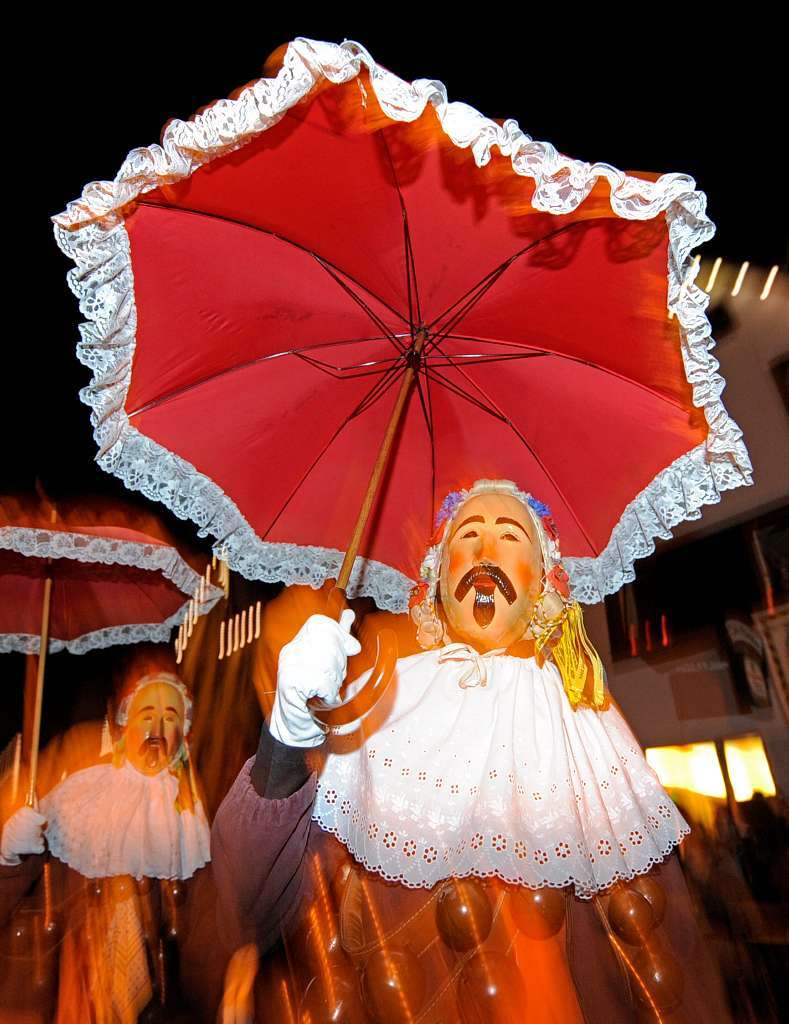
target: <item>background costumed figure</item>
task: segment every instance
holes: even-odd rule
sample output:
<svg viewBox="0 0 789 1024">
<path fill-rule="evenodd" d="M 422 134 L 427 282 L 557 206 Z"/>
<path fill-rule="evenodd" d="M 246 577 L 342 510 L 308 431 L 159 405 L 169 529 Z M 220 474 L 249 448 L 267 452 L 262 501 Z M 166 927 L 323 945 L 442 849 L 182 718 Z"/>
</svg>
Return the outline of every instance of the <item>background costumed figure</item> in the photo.
<svg viewBox="0 0 789 1024">
<path fill-rule="evenodd" d="M 704 957 L 673 850 L 688 830 L 603 687 L 602 667 L 569 596 L 555 529 L 547 507 L 509 482 L 483 480 L 444 501 L 411 608 L 423 653 L 400 658 L 388 694 L 360 724 L 335 729 L 317 773 L 310 772 L 304 752 L 323 747 L 325 729 L 309 714 L 308 698 L 336 703 L 349 656 L 359 652 L 347 610 L 339 621 L 313 615 L 280 654 L 276 700 L 256 757 L 246 765 L 214 820 L 213 850 L 224 937 L 232 948 L 270 948 L 284 931 L 301 1019 L 329 1020 L 341 1010 L 354 1020 L 514 1020 L 635 1021 L 645 1006 L 658 1015 L 681 1007 L 701 1020 L 726 1020 L 714 974 Z"/>
<path fill-rule="evenodd" d="M 114 744 L 105 724 L 101 762 L 68 774 L 42 797 L 38 807 L 19 807 L 5 823 L 0 836 L 0 883 L 4 915 L 11 916 L 23 897 L 35 887 L 43 870 L 47 848 L 51 856 L 51 892 L 46 893 L 61 932 L 57 1021 L 134 1022 L 155 996 L 161 996 L 163 962 L 160 935 L 177 934 L 176 918 L 184 914 L 185 882 L 210 861 L 209 827 L 191 768 L 187 739 L 192 719 L 192 701 L 182 681 L 170 671 L 158 670 L 135 675 L 122 693 L 114 717 Z"/>
</svg>

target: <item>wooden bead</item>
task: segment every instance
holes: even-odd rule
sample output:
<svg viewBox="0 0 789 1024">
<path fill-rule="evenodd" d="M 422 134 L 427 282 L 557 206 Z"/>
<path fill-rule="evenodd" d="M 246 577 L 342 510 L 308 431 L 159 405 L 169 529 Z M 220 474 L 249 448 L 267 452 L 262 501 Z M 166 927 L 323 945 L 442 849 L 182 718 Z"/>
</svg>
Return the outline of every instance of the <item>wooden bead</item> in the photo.
<svg viewBox="0 0 789 1024">
<path fill-rule="evenodd" d="M 349 974 L 332 974 L 330 985 L 318 977 L 312 978 L 306 989 L 299 1008 L 298 1018 L 299 1024 L 363 1024 L 367 1019 L 362 1002 L 358 978 L 354 971 Z"/>
<path fill-rule="evenodd" d="M 351 963 L 341 944 L 338 923 L 333 914 L 330 918 L 325 914 L 316 912 L 308 916 L 288 942 L 289 954 L 298 962 L 303 963 L 311 974 L 322 975 L 327 969 L 332 971 L 337 964 Z"/>
<path fill-rule="evenodd" d="M 354 872 L 354 868 L 351 861 L 345 861 L 340 866 L 335 873 L 330 885 L 331 893 L 335 908 L 339 910 L 346 887 L 351 876 Z"/>
<path fill-rule="evenodd" d="M 566 899 L 564 890 L 546 887 L 536 890 L 522 888 L 512 894 L 512 912 L 519 929 L 529 938 L 543 940 L 555 935 L 561 928 L 564 921 Z"/>
<path fill-rule="evenodd" d="M 458 880 L 452 879 L 438 896 L 436 908 L 436 921 L 439 932 L 444 942 L 452 949 L 459 952 L 464 952 L 475 948 L 486 940 L 491 930 L 493 917 L 490 901 L 484 888 L 479 882 L 473 879 Z"/>
<path fill-rule="evenodd" d="M 187 892 L 186 882 L 179 880 L 169 881 L 169 897 L 174 906 L 181 906 L 186 902 Z"/>
<path fill-rule="evenodd" d="M 8 937 L 8 946 L 11 956 L 21 956 L 29 954 L 29 947 L 31 946 L 33 930 L 31 924 L 29 914 L 17 914 L 12 919 L 9 930 Z"/>
<path fill-rule="evenodd" d="M 464 1024 L 510 1024 L 515 1021 L 523 1020 L 523 1009 L 525 990 L 521 976 L 513 960 L 502 954 L 483 951 L 470 958 L 461 971 L 457 984 L 458 1002 Z"/>
<path fill-rule="evenodd" d="M 619 938 L 632 945 L 642 945 L 657 925 L 651 903 L 638 892 L 632 889 L 621 888 L 614 891 L 610 896 L 608 910 L 608 918 L 612 929 Z"/>
<path fill-rule="evenodd" d="M 656 926 L 660 925 L 665 917 L 666 905 L 666 897 L 665 892 L 653 873 L 636 877 L 633 881 L 628 883 L 628 888 L 635 890 L 649 902 L 652 908 Z"/>
<path fill-rule="evenodd" d="M 365 1003 L 377 1024 L 410 1024 L 418 1014 L 424 1000 L 426 985 L 424 971 L 416 956 L 407 949 L 382 948 L 372 954 L 365 965 L 363 980 L 363 991 Z"/>
<path fill-rule="evenodd" d="M 670 951 L 661 944 L 651 943 L 638 952 L 634 962 L 635 979 L 632 988 L 635 996 L 640 1005 L 647 1008 L 655 1007 L 662 1012 L 670 1012 L 677 1008 L 683 999 L 684 979 L 679 963 Z"/>
</svg>

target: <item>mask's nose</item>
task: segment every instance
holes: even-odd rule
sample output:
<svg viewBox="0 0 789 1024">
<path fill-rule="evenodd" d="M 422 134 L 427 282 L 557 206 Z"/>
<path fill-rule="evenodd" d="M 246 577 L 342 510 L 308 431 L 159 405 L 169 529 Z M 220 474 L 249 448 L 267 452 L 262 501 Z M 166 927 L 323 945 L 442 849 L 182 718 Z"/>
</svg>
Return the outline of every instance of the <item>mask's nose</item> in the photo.
<svg viewBox="0 0 789 1024">
<path fill-rule="evenodd" d="M 151 725 L 150 729 L 146 731 L 146 740 L 155 740 L 164 738 L 164 725 L 163 718 L 160 718 Z"/>
<path fill-rule="evenodd" d="M 483 562 L 494 564 L 498 564 L 498 542 L 496 537 L 492 531 L 485 531 L 480 533 L 478 540 L 479 546 L 479 560 Z"/>
</svg>

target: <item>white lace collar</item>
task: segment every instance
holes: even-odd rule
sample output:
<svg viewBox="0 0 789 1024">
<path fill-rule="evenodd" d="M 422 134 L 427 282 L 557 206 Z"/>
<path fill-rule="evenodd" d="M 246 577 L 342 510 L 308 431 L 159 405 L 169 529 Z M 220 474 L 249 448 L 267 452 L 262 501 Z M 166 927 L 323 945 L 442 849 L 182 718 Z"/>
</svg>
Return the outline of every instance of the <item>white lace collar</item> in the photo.
<svg viewBox="0 0 789 1024">
<path fill-rule="evenodd" d="M 153 776 L 142 775 L 127 761 L 119 769 L 107 764 L 96 765 L 67 777 L 41 801 L 41 811 L 47 818 L 46 838 L 53 855 L 87 877 L 106 877 L 123 874 L 141 877 L 187 879 L 210 860 L 210 831 L 202 805 L 198 801 L 194 813 L 176 808 L 178 781 L 168 770 Z"/>
<path fill-rule="evenodd" d="M 360 727 L 335 736 L 320 779 L 313 817 L 322 828 L 335 834 L 366 868 L 411 887 L 429 887 L 447 876 L 493 876 L 533 887 L 574 885 L 579 896 L 590 896 L 620 878 L 631 878 L 663 858 L 689 829 L 660 784 L 618 710 L 571 709 L 555 666 L 493 652 L 483 656 L 464 645 L 452 645 L 400 660 L 389 694 Z"/>
</svg>

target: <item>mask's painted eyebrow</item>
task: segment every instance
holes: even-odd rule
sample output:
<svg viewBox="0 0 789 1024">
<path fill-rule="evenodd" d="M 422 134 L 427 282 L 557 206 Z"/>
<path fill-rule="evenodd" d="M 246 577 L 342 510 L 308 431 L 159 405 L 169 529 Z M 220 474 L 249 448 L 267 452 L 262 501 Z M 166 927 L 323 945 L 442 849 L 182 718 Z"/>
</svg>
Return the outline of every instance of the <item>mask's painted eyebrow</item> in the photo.
<svg viewBox="0 0 789 1024">
<path fill-rule="evenodd" d="M 522 524 L 512 518 L 504 517 L 500 517 L 496 519 L 496 524 L 509 524 L 518 527 L 523 532 L 527 539 L 531 542 L 531 539 Z"/>
<path fill-rule="evenodd" d="M 480 515 L 476 515 L 467 518 L 457 526 L 452 535 L 454 537 L 456 533 L 466 525 L 470 523 L 475 522 L 484 523 L 484 517 Z"/>
</svg>

